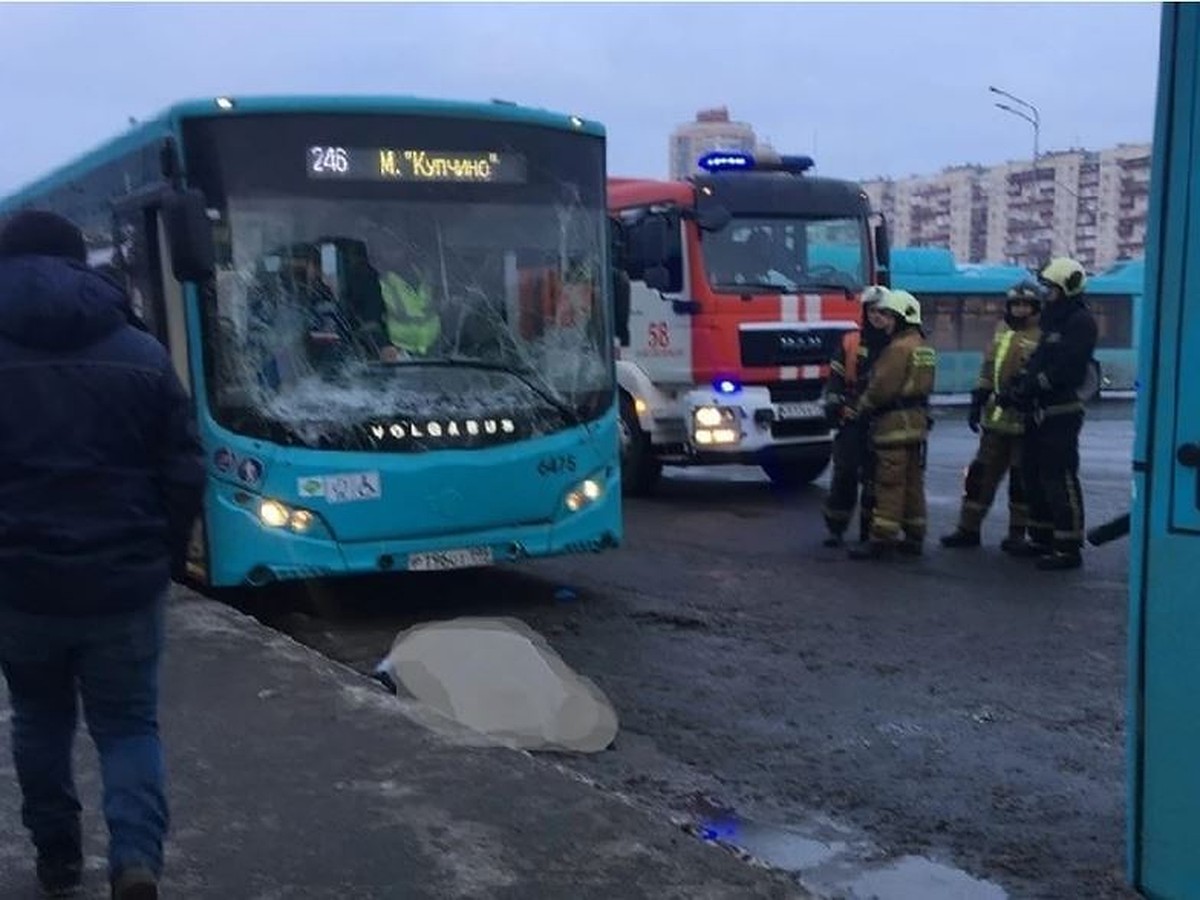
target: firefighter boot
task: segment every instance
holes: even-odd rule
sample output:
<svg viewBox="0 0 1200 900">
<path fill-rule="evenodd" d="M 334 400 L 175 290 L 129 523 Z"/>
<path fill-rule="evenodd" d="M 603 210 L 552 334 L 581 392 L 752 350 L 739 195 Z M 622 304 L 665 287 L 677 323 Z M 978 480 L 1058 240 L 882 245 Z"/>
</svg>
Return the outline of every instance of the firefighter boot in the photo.
<svg viewBox="0 0 1200 900">
<path fill-rule="evenodd" d="M 1008 536 L 1001 541 L 1000 548 L 1005 553 L 1017 556 L 1021 554 L 1021 549 L 1025 544 L 1025 528 L 1010 528 Z"/>
<path fill-rule="evenodd" d="M 1023 539 L 1009 542 L 1009 546 L 1006 550 L 1010 555 L 1019 558 L 1038 558 L 1048 555 L 1054 550 L 1051 530 L 1042 528 L 1028 528 L 1029 540 Z"/>
<path fill-rule="evenodd" d="M 822 542 L 822 546 L 828 548 L 839 548 L 843 546 L 844 542 L 843 533 L 839 531 L 835 532 L 831 532 Z"/>
<path fill-rule="evenodd" d="M 924 544 L 923 540 L 910 538 L 906 538 L 897 544 L 896 551 L 903 555 L 911 557 L 919 557 L 924 555 Z"/>
<path fill-rule="evenodd" d="M 874 560 L 890 558 L 895 546 L 896 541 L 872 539 L 865 543 L 849 548 L 847 557 L 852 560 Z"/>
<path fill-rule="evenodd" d="M 1056 541 L 1051 552 L 1044 555 L 1037 561 L 1037 569 L 1047 571 L 1055 571 L 1076 569 L 1082 567 L 1082 558 L 1080 546 L 1074 543 Z"/>
<path fill-rule="evenodd" d="M 979 532 L 967 531 L 959 527 L 955 531 L 940 538 L 941 545 L 946 548 L 974 548 L 980 546 L 981 541 Z"/>
</svg>

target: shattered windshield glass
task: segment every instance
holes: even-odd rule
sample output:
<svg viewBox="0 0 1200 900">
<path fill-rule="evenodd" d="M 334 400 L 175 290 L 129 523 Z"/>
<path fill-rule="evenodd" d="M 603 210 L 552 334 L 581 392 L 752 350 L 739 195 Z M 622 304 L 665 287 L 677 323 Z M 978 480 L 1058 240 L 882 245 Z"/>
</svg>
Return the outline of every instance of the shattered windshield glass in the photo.
<svg viewBox="0 0 1200 900">
<path fill-rule="evenodd" d="M 702 238 L 704 262 L 711 286 L 716 290 L 745 288 L 792 293 L 833 288 L 855 292 L 862 288 L 867 245 L 864 223 L 856 218 L 737 217 L 719 231 L 704 233 Z"/>
<path fill-rule="evenodd" d="M 554 431 L 594 418 L 612 403 L 613 367 L 604 289 L 607 258 L 602 165 L 595 168 L 595 184 L 582 185 L 567 172 L 541 170 L 530 153 L 520 159 L 531 175 L 516 184 L 351 184 L 304 181 L 283 192 L 258 182 L 242 190 L 227 184 L 218 230 L 218 267 L 214 301 L 208 305 L 207 361 L 210 402 L 220 422 L 239 432 L 313 446 L 374 446 L 419 441 L 420 446 L 470 446 L 487 438 L 512 439 Z M 505 143 L 506 161 L 513 159 L 512 143 Z"/>
</svg>

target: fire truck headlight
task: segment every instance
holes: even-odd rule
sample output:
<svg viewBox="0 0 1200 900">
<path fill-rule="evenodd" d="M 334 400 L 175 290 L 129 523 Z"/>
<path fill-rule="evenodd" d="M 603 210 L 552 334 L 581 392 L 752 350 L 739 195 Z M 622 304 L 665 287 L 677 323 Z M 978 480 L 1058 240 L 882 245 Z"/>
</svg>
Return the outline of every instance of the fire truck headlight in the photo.
<svg viewBox="0 0 1200 900">
<path fill-rule="evenodd" d="M 706 428 L 713 428 L 719 426 L 729 418 L 733 418 L 727 408 L 719 407 L 706 406 L 697 408 L 694 413 L 695 425 Z"/>
<path fill-rule="evenodd" d="M 693 411 L 693 433 L 696 445 L 707 446 L 738 443 L 742 436 L 737 410 L 731 407 L 715 406 L 700 406 Z"/>
</svg>

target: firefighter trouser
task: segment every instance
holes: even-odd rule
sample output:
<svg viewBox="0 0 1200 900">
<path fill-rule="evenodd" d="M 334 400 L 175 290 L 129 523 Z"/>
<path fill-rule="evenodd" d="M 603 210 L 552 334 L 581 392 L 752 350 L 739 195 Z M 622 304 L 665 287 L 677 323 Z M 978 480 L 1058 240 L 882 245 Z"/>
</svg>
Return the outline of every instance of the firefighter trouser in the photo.
<svg viewBox="0 0 1200 900">
<path fill-rule="evenodd" d="M 1009 535 L 1015 537 L 1023 537 L 1028 523 L 1028 509 L 1022 471 L 1022 436 L 983 430 L 977 453 L 967 470 L 958 528 L 964 532 L 979 533 L 982 522 L 992 505 L 1000 483 L 1008 473 Z"/>
<path fill-rule="evenodd" d="M 870 534 L 871 540 L 890 541 L 898 539 L 902 531 L 909 541 L 923 542 L 926 531 L 925 464 L 925 442 L 909 444 L 877 446 L 873 447 L 875 496 L 871 520 Z"/>
<path fill-rule="evenodd" d="M 1082 492 L 1078 476 L 1079 464 L 1078 442 L 1083 420 L 1082 411 L 1048 416 L 1040 422 L 1031 422 L 1027 427 L 1023 452 L 1023 470 L 1030 511 L 1029 530 L 1033 542 L 1051 545 L 1056 550 L 1069 553 L 1079 553 L 1084 538 L 1084 509 Z"/>
<path fill-rule="evenodd" d="M 866 455 L 866 440 L 863 427 L 857 421 L 851 421 L 842 427 L 834 437 L 832 452 L 832 472 L 830 488 L 823 509 L 823 515 L 827 528 L 832 534 L 841 535 L 848 527 L 859 499 L 859 491 Z"/>
</svg>

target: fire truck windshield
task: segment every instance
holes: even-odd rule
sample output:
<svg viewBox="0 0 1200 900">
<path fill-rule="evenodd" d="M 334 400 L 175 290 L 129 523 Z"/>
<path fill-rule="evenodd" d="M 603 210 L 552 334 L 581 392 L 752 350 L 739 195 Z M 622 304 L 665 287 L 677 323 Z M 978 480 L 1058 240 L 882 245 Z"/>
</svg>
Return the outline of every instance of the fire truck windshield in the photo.
<svg viewBox="0 0 1200 900">
<path fill-rule="evenodd" d="M 863 284 L 868 251 L 867 232 L 863 220 L 846 217 L 755 217 L 735 216 L 724 228 L 702 234 L 702 255 L 710 286 L 717 291 L 757 290 L 763 292 L 793 293 L 823 289 L 858 292 Z"/>
</svg>

